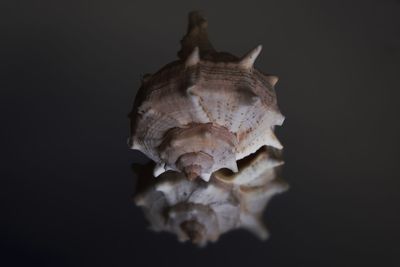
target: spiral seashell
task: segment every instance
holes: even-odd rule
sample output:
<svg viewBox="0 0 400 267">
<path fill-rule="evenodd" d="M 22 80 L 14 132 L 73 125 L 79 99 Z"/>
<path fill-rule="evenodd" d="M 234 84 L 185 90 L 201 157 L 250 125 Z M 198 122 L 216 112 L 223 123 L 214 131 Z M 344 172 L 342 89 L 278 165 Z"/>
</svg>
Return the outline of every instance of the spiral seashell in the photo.
<svg viewBox="0 0 400 267">
<path fill-rule="evenodd" d="M 178 54 L 180 59 L 167 65 L 154 74 L 146 75 L 136 97 L 133 110 L 130 114 L 131 122 L 131 134 L 129 140 L 129 146 L 142 152 L 155 162 L 154 176 L 158 176 L 168 170 L 180 171 L 190 180 L 200 177 L 207 182 L 213 172 L 225 168 L 237 173 L 237 161 L 255 152 L 264 145 L 279 149 L 283 147 L 274 135 L 274 127 L 283 123 L 284 118 L 278 109 L 274 87 L 278 79 L 276 76 L 265 74 L 255 68 L 254 64 L 262 49 L 261 44 L 240 58 L 224 52 L 217 52 L 210 43 L 207 36 L 207 22 L 198 12 L 192 12 L 189 16 L 189 27 L 186 35 L 181 42 L 182 47 Z"/>
<path fill-rule="evenodd" d="M 140 181 L 152 181 L 151 185 L 140 188 L 135 197 L 135 203 L 142 208 L 151 226 L 151 230 L 169 232 L 175 234 L 181 242 L 190 241 L 202 247 L 208 243 L 218 241 L 220 235 L 235 229 L 247 229 L 263 240 L 268 237 L 268 233 L 262 221 L 262 214 L 269 200 L 276 194 L 286 191 L 288 187 L 286 183 L 277 179 L 277 168 L 283 163 L 273 152 L 272 148 L 263 147 L 254 154 L 238 162 L 239 168 L 238 172 L 234 173 L 227 170 L 222 170 L 214 173 L 208 183 L 201 180 L 190 181 L 181 173 L 173 171 L 168 171 L 162 174 L 160 179 L 155 180 L 147 178 L 151 173 L 146 174 L 142 166 L 138 167 Z"/>
</svg>

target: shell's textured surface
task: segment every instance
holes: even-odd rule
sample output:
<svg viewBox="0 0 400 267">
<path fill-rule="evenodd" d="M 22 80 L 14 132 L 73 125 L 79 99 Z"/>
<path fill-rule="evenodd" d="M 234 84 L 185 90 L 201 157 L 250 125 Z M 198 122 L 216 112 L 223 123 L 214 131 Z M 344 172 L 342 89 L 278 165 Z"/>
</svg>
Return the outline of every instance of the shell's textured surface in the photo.
<svg viewBox="0 0 400 267">
<path fill-rule="evenodd" d="M 254 63 L 261 50 L 259 45 L 241 58 L 222 52 L 217 52 L 210 43 L 207 36 L 207 22 L 198 12 L 192 12 L 189 16 L 189 27 L 186 35 L 181 42 L 182 47 L 178 54 L 180 59 L 167 65 L 154 74 L 145 76 L 135 101 L 134 107 L 130 115 L 131 121 L 131 134 L 129 140 L 130 148 L 139 150 L 157 163 L 154 172 L 155 177 L 168 170 L 181 171 L 189 180 L 199 177 L 208 182 L 212 173 L 224 167 L 237 172 L 237 161 L 256 151 L 263 146 L 270 146 L 281 150 L 282 146 L 273 133 L 274 127 L 283 123 L 284 118 L 278 109 L 274 87 L 278 77 L 265 74 L 255 68 Z"/>
<path fill-rule="evenodd" d="M 217 241 L 220 235 L 234 229 L 244 228 L 250 231 L 263 240 L 268 237 L 268 233 L 262 221 L 262 213 L 271 197 L 276 194 L 285 191 L 288 187 L 286 183 L 277 179 L 277 167 L 283 163 L 273 152 L 272 148 L 263 147 L 255 153 L 238 162 L 239 170 L 235 173 L 224 170 L 213 173 L 212 178 L 208 183 L 199 179 L 192 181 L 188 180 L 181 172 L 169 171 L 161 174 L 161 179 L 147 179 L 151 174 L 151 170 L 146 174 L 142 167 L 140 167 L 139 179 L 153 182 L 139 190 L 135 197 L 136 204 L 142 207 L 153 231 L 166 231 L 176 235 L 181 242 L 189 240 L 201 246 L 207 243 Z"/>
</svg>

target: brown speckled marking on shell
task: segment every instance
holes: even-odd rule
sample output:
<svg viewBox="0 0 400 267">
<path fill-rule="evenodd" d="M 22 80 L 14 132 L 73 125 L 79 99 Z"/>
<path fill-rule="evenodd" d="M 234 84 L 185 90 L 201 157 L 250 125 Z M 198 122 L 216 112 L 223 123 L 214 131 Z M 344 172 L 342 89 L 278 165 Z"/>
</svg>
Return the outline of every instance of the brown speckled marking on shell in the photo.
<svg viewBox="0 0 400 267">
<path fill-rule="evenodd" d="M 131 135 L 129 139 L 130 147 L 141 151 L 158 164 L 153 172 L 156 177 L 168 169 L 181 172 L 191 179 L 200 177 L 207 182 L 212 173 L 222 168 L 227 168 L 237 172 L 236 161 L 241 159 L 254 152 L 264 145 L 281 149 L 282 147 L 273 132 L 275 126 L 283 123 L 284 118 L 278 109 L 274 87 L 278 77 L 265 74 L 255 68 L 254 63 L 261 50 L 260 44 L 240 59 L 228 53 L 216 51 L 207 39 L 207 22 L 199 13 L 194 12 L 189 15 L 189 25 L 188 32 L 181 42 L 182 48 L 178 53 L 180 60 L 170 63 L 154 74 L 146 76 L 135 100 L 134 108 L 130 115 L 131 121 Z"/>
</svg>

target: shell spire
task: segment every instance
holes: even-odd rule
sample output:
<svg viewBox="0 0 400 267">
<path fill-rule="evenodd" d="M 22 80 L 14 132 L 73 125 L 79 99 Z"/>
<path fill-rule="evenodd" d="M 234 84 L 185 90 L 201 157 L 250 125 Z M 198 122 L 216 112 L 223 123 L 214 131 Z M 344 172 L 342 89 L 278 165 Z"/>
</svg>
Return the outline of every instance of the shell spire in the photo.
<svg viewBox="0 0 400 267">
<path fill-rule="evenodd" d="M 188 29 L 186 34 L 181 41 L 181 49 L 178 53 L 179 58 L 183 60 L 187 58 L 190 53 L 192 52 L 195 47 L 198 47 L 200 54 L 212 53 L 216 51 L 208 39 L 208 34 L 207 29 L 208 25 L 207 21 L 201 13 L 200 11 L 191 11 L 188 16 L 189 20 Z"/>
</svg>

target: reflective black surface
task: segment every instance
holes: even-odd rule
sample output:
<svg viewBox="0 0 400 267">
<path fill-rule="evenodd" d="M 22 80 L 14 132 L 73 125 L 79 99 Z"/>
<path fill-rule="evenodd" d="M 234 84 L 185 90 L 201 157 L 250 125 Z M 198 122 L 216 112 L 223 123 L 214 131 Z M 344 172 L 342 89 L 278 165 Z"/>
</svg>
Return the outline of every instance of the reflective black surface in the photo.
<svg viewBox="0 0 400 267">
<path fill-rule="evenodd" d="M 161 1 L 157 2 L 107 1 L 1 1 L 0 111 L 1 117 L 0 230 L 0 265 L 5 266 L 330 266 L 400 266 L 399 158 L 399 133 L 400 5 L 398 1 L 253 1 L 206 3 L 202 1 Z M 280 76 L 277 91 L 280 108 L 287 119 L 277 133 L 285 148 L 284 157 L 286 162 L 283 174 L 291 187 L 290 191 L 272 200 L 264 217 L 272 237 L 264 244 L 244 231 L 233 232 L 223 236 L 219 242 L 204 249 L 178 243 L 172 235 L 147 232 L 145 218 L 129 199 L 134 191 L 134 178 L 130 168 L 131 162 L 146 161 L 141 154 L 128 150 L 126 143 L 129 123 L 127 117 L 142 74 L 152 72 L 176 58 L 180 39 L 186 31 L 186 14 L 196 8 L 203 9 L 208 18 L 210 38 L 217 49 L 240 55 L 261 42 L 264 49 L 256 64 L 261 69 Z"/>
</svg>

